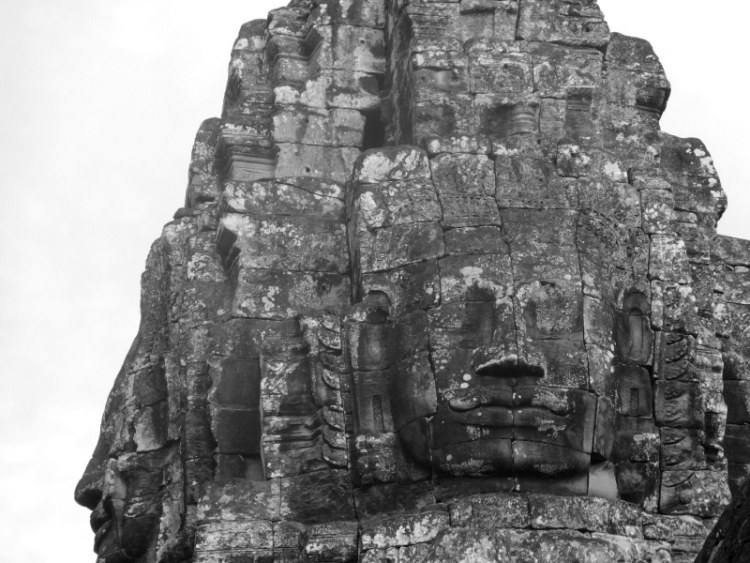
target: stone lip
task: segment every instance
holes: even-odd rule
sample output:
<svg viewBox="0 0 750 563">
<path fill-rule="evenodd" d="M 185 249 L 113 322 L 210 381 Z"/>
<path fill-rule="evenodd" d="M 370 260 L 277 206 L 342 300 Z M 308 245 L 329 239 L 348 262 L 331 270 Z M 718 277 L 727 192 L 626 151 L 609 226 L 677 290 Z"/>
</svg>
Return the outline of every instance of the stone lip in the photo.
<svg viewBox="0 0 750 563">
<path fill-rule="evenodd" d="M 538 393 L 541 387 L 533 385 L 507 385 L 505 381 L 499 384 L 490 386 L 484 385 L 455 391 L 447 401 L 452 411 L 463 412 L 474 410 L 481 407 L 495 407 L 516 408 L 535 407 L 559 415 L 569 414 L 568 404 L 557 401 L 544 401 L 545 395 Z"/>
<path fill-rule="evenodd" d="M 98 552 L 102 543 L 106 537 L 113 525 L 112 519 L 108 519 L 100 525 L 95 530 L 94 551 Z"/>
</svg>

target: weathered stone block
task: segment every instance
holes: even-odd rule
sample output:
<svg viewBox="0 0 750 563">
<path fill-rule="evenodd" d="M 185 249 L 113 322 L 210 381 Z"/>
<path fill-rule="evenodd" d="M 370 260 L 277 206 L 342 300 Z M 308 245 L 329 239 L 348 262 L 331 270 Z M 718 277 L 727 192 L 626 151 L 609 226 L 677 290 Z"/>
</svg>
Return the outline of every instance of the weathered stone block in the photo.
<svg viewBox="0 0 750 563">
<path fill-rule="evenodd" d="M 351 495 L 351 481 L 346 470 L 316 471 L 310 474 L 280 479 L 280 512 L 283 519 L 305 523 L 318 523 L 331 521 L 331 514 L 346 521 L 355 521 L 354 504 Z"/>
<path fill-rule="evenodd" d="M 202 552 L 196 552 L 195 559 L 195 563 L 275 563 L 274 553 L 269 550 L 240 550 L 236 551 L 228 550 L 220 550 L 222 551 Z"/>
<path fill-rule="evenodd" d="M 612 184 L 608 182 L 596 182 L 582 181 L 577 184 L 581 207 L 594 211 L 612 219 L 618 223 L 632 227 L 637 227 L 641 226 L 640 195 L 635 188 L 627 184 L 619 182 Z M 619 179 L 621 170 L 618 164 L 612 162 L 611 167 L 612 177 Z"/>
<path fill-rule="evenodd" d="M 360 153 L 359 149 L 351 147 L 332 147 L 287 143 L 279 143 L 275 172 L 277 178 L 292 176 L 318 178 L 342 183 L 346 181 L 357 157 Z"/>
<path fill-rule="evenodd" d="M 439 261 L 441 281 L 441 295 L 443 303 L 473 301 L 496 302 L 496 306 L 509 305 L 513 282 L 510 255 L 504 253 L 499 255 L 457 256 L 449 256 Z"/>
<path fill-rule="evenodd" d="M 443 210 L 443 223 L 451 226 L 484 225 L 500 220 L 494 198 L 495 192 L 494 168 L 492 162 L 488 157 L 479 155 L 462 155 L 445 154 L 437 157 L 431 161 L 433 182 Z"/>
<path fill-rule="evenodd" d="M 506 238 L 511 245 L 511 250 L 515 252 L 514 243 L 518 244 L 520 249 L 524 249 L 524 243 L 531 245 L 532 243 L 553 246 L 562 250 L 572 249 L 575 245 L 578 217 L 578 213 L 572 210 L 558 209 L 542 209 L 532 210 L 525 209 L 521 210 L 503 210 L 501 214 L 503 221 L 503 228 Z M 536 252 L 540 254 L 546 249 L 537 246 Z M 566 263 L 567 269 L 572 265 Z M 557 259 L 551 262 L 556 263 Z M 532 249 L 531 254 L 535 254 Z"/>
<path fill-rule="evenodd" d="M 443 230 L 437 222 L 426 222 L 415 224 L 386 227 L 372 231 L 358 232 L 357 239 L 359 254 L 359 267 L 361 272 L 368 273 L 390 270 L 418 262 L 441 257 L 444 253 Z"/>
<path fill-rule="evenodd" d="M 423 463 L 415 464 L 415 459 L 404 450 L 400 436 L 390 432 L 378 432 L 380 433 L 361 434 L 356 437 L 354 448 L 354 461 L 353 465 L 356 469 L 358 477 L 363 485 L 375 485 L 398 482 L 406 483 L 423 481 L 430 477 L 430 471 Z M 426 437 L 422 442 L 423 448 L 426 443 Z"/>
<path fill-rule="evenodd" d="M 305 535 L 305 540 L 302 549 L 308 561 L 315 562 L 326 562 L 330 561 L 345 562 L 357 561 L 358 552 L 357 548 L 358 526 L 357 522 L 325 522 L 327 523 L 309 526 Z"/>
<path fill-rule="evenodd" d="M 197 517 L 203 522 L 222 522 L 252 520 L 277 520 L 279 516 L 280 489 L 278 481 L 247 481 L 244 480 L 226 483 L 217 483 L 208 485 L 205 497 L 199 503 Z"/>
<path fill-rule="evenodd" d="M 260 424 L 260 415 L 258 406 L 254 409 L 236 409 L 220 408 L 212 409 L 211 416 L 211 428 L 217 443 L 217 452 L 224 454 L 257 454 L 260 450 L 260 439 L 261 435 Z"/>
<path fill-rule="evenodd" d="M 262 520 L 236 520 L 227 522 L 209 522 L 198 527 L 196 537 L 196 550 L 205 552 L 225 550 L 229 551 L 249 549 L 258 550 L 270 549 L 274 546 L 273 525 L 270 521 Z"/>
<path fill-rule="evenodd" d="M 158 450 L 166 445 L 168 438 L 168 431 L 169 415 L 167 401 L 151 406 L 146 407 L 134 417 L 134 431 L 133 440 L 135 443 L 137 451 L 142 452 Z"/>
<path fill-rule="evenodd" d="M 236 359 L 231 358 L 224 360 L 214 376 L 213 388 L 210 396 L 212 400 L 223 406 L 243 406 L 247 408 L 258 405 L 260 400 L 260 371 L 257 361 Z"/>
<path fill-rule="evenodd" d="M 672 381 L 661 381 L 656 384 L 655 412 L 657 424 L 674 428 L 684 428 L 703 429 L 705 422 L 705 408 L 701 390 L 698 384 Z"/>
<path fill-rule="evenodd" d="M 501 208 L 553 209 L 558 208 L 569 209 L 577 206 L 578 194 L 578 188 L 573 182 L 559 177 L 553 165 L 545 159 L 534 157 L 508 156 L 496 148 L 495 164 L 497 205 Z"/>
<path fill-rule="evenodd" d="M 470 67 L 471 89 L 472 93 L 499 93 L 508 94 L 531 93 L 533 82 L 531 59 L 528 55 L 517 52 L 509 52 L 500 48 L 496 50 L 481 50 L 477 49 L 471 53 L 474 64 Z"/>
<path fill-rule="evenodd" d="M 355 489 L 355 500 L 357 513 L 362 519 L 390 513 L 400 513 L 423 509 L 435 503 L 436 499 L 430 483 L 423 482 L 411 484 L 389 484 L 375 485 L 365 488 Z"/>
<path fill-rule="evenodd" d="M 432 561 L 439 562 L 474 561 L 478 562 L 524 560 L 536 561 L 543 563 L 580 560 L 603 561 L 613 560 L 632 561 L 644 560 L 648 553 L 652 561 L 669 561 L 666 551 L 668 544 L 642 542 L 636 546 L 634 542 L 621 542 L 618 538 L 605 535 L 591 535 L 565 531 L 521 531 L 509 530 L 501 535 L 487 530 L 465 529 L 453 529 L 440 537 L 435 543 L 431 555 Z"/>
<path fill-rule="evenodd" d="M 425 351 L 408 357 L 395 366 L 390 384 L 390 392 L 392 399 L 392 409 L 394 416 L 394 428 L 399 431 L 405 425 L 419 418 L 433 415 L 437 409 L 436 400 L 435 380 L 429 356 Z"/>
<path fill-rule="evenodd" d="M 216 151 L 220 134 L 221 124 L 218 119 L 209 119 L 202 123 L 196 135 L 194 143 L 189 172 L 189 180 L 187 198 L 189 202 L 196 203 L 200 201 L 215 201 L 220 194 L 220 188 L 215 168 Z"/>
<path fill-rule="evenodd" d="M 584 334 L 587 344 L 594 345 L 602 349 L 611 351 L 613 347 L 614 312 L 612 306 L 608 303 L 600 299 L 586 295 L 583 296 L 583 314 Z M 602 377 L 607 379 L 611 379 L 611 375 L 608 373 Z M 593 355 L 589 352 L 589 356 Z M 611 360 L 609 364 L 611 367 Z"/>
<path fill-rule="evenodd" d="M 746 424 L 750 423 L 750 381 L 739 381 L 725 380 L 723 383 L 723 395 L 726 402 L 728 411 L 727 420 L 727 424 Z"/>
<path fill-rule="evenodd" d="M 328 3 L 327 10 L 333 21 L 337 21 L 347 22 L 351 24 L 379 29 L 384 28 L 386 16 L 385 0 L 335 0 Z"/>
<path fill-rule="evenodd" d="M 642 111 L 653 112 L 659 117 L 666 107 L 667 101 L 671 92 L 670 83 L 662 73 L 654 73 L 626 71 L 614 68 L 609 70 L 608 69 L 605 94 L 608 102 L 625 106 L 634 107 Z"/>
<path fill-rule="evenodd" d="M 731 460 L 732 464 L 750 464 L 750 426 L 746 425 L 731 424 L 727 424 L 724 440 L 724 448 Z"/>
<path fill-rule="evenodd" d="M 460 8 L 458 2 L 445 2 L 433 3 L 411 2 L 404 7 L 405 19 L 413 30 L 414 34 L 411 45 L 415 52 L 426 51 L 438 47 L 459 50 L 462 41 Z"/>
<path fill-rule="evenodd" d="M 607 533 L 636 538 L 642 537 L 642 513 L 629 504 L 624 502 L 613 502 L 600 499 L 583 497 L 577 498 L 573 497 L 563 498 L 553 496 L 529 495 L 530 524 L 533 529 L 575 529 L 581 531 Z"/>
<path fill-rule="evenodd" d="M 474 96 L 467 94 L 447 94 L 439 90 L 429 89 L 425 87 L 415 91 L 414 118 L 414 138 L 421 146 L 438 139 L 441 143 L 444 139 L 450 145 L 450 139 L 476 135 L 477 127 L 475 111 Z"/>
<path fill-rule="evenodd" d="M 469 349 L 490 346 L 505 350 L 509 353 L 517 352 L 517 345 L 515 335 L 515 321 L 512 307 L 506 304 L 495 305 L 492 301 L 474 301 L 469 300 L 444 304 L 429 311 L 428 317 L 430 345 L 433 350 L 442 350 L 460 348 Z"/>
<path fill-rule="evenodd" d="M 663 471 L 662 477 L 659 508 L 660 512 L 667 514 L 684 514 L 693 515 L 704 518 L 717 517 L 731 499 L 726 475 L 722 472 L 704 471 Z"/>
<path fill-rule="evenodd" d="M 640 462 L 618 461 L 615 466 L 615 472 L 619 496 L 623 500 L 644 506 L 647 510 L 654 511 L 658 510 L 660 475 L 658 464 L 650 462 Z"/>
<path fill-rule="evenodd" d="M 533 58 L 533 71 L 535 90 L 542 96 L 549 97 L 564 98 L 569 88 L 592 87 L 598 87 L 601 83 L 603 55 L 598 50 L 590 49 L 570 48 L 550 43 L 540 43 L 532 42 L 526 48 Z"/>
<path fill-rule="evenodd" d="M 414 514 L 395 515 L 363 522 L 360 539 L 363 550 L 408 546 L 414 544 L 429 542 L 445 530 L 449 528 L 451 524 L 449 514 L 446 510 L 433 509 Z"/>
<path fill-rule="evenodd" d="M 420 263 L 407 265 L 384 272 L 367 273 L 362 276 L 360 282 L 363 294 L 366 295 L 371 292 L 384 292 L 390 300 L 394 315 L 398 316 L 414 309 L 428 309 L 440 301 L 440 283 L 437 260 L 429 260 Z"/>
<path fill-rule="evenodd" d="M 706 468 L 706 462 L 704 446 L 706 438 L 704 432 L 695 430 L 672 428 L 661 428 L 661 442 L 662 446 L 661 457 L 661 466 L 663 470 L 669 469 L 676 470 L 697 470 Z"/>
<path fill-rule="evenodd" d="M 352 72 L 359 72 L 377 74 L 382 74 L 386 70 L 384 36 L 381 30 L 343 24 L 334 27 L 333 52 L 334 63 L 337 70 L 344 70 Z"/>
<path fill-rule="evenodd" d="M 413 54 L 411 61 L 413 76 L 417 88 L 455 94 L 468 92 L 468 58 L 459 52 L 451 51 L 440 51 L 432 50 Z"/>
<path fill-rule="evenodd" d="M 312 273 L 243 268 L 238 274 L 237 287 L 234 297 L 233 310 L 236 316 L 254 319 L 285 320 L 310 311 L 319 311 L 327 308 L 342 309 L 349 300 L 350 291 L 348 278 L 338 274 L 310 272 Z"/>
<path fill-rule="evenodd" d="M 354 372 L 353 377 L 353 387 L 354 399 L 357 406 L 357 423 L 356 431 L 361 434 L 370 434 L 374 436 L 388 432 L 393 432 L 394 428 L 390 402 L 388 398 L 391 379 L 393 377 L 391 371 L 373 371 L 371 372 Z"/>
<path fill-rule="evenodd" d="M 509 250 L 505 241 L 502 235 L 502 231 L 499 227 L 491 226 L 483 226 L 481 227 L 456 228 L 445 232 L 446 255 L 467 255 L 492 254 L 509 255 Z"/>
<path fill-rule="evenodd" d="M 430 181 L 405 181 L 401 180 L 378 184 L 359 184 L 353 205 L 358 230 L 370 230 L 397 225 L 403 225 L 421 222 L 438 221 L 444 216 L 436 193 Z"/>
<path fill-rule="evenodd" d="M 558 0 L 551 2 L 530 2 L 522 3 L 517 33 L 517 37 L 530 41 L 557 43 L 570 46 L 601 47 L 605 46 L 609 40 L 609 30 L 597 5 L 593 4 L 571 4 Z"/>
<path fill-rule="evenodd" d="M 312 108 L 302 108 L 289 106 L 283 108 L 274 115 L 273 122 L 273 137 L 275 142 L 311 145 L 361 147 L 362 143 L 365 119 L 361 112 L 350 109 L 337 109 L 330 111 Z"/>
<path fill-rule="evenodd" d="M 658 462 L 660 453 L 660 434 L 652 418 L 640 418 L 625 416 L 618 416 L 615 425 L 615 435 L 613 453 L 614 459 L 635 462 Z"/>
<path fill-rule="evenodd" d="M 524 495 L 490 494 L 469 497 L 455 502 L 450 505 L 450 518 L 452 526 L 456 527 L 477 528 L 529 528 L 531 523 L 529 513 L 529 499 Z"/>
<path fill-rule="evenodd" d="M 276 85 L 273 91 L 277 104 L 282 105 L 300 105 L 322 109 L 333 108 L 363 110 L 376 106 L 379 102 L 379 82 L 377 76 L 368 73 L 333 70 L 319 72 L 316 77 L 297 84 L 282 84 Z"/>
<path fill-rule="evenodd" d="M 378 323 L 368 322 L 350 324 L 347 328 L 347 337 L 349 342 L 351 367 L 356 371 L 371 372 L 387 370 L 397 359 L 395 336 L 392 324 L 384 322 Z"/>
<path fill-rule="evenodd" d="M 355 165 L 352 176 L 354 181 L 364 184 L 378 184 L 386 182 L 395 182 L 403 180 L 429 179 L 431 174 L 429 161 L 425 152 L 413 147 L 393 147 L 368 151 L 362 154 Z"/>
<path fill-rule="evenodd" d="M 691 280 L 687 260 L 686 250 L 684 241 L 677 239 L 672 235 L 653 235 L 651 238 L 651 257 L 649 265 L 649 275 L 653 278 L 666 282 L 685 284 L 689 284 Z"/>
</svg>

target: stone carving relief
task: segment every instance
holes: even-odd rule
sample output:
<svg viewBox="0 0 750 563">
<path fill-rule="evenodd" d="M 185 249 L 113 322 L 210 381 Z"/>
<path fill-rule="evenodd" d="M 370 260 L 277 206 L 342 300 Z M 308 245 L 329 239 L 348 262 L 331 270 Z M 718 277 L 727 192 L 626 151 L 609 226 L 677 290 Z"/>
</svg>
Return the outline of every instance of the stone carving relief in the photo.
<svg viewBox="0 0 750 563">
<path fill-rule="evenodd" d="M 203 123 L 196 139 L 186 202 L 152 248 L 143 277 L 142 324 L 105 407 L 100 441 L 76 491 L 77 502 L 89 508 L 99 562 L 382 561 L 689 561 L 749 467 L 746 328 L 748 245 L 715 234 L 726 201 L 710 157 L 699 140 L 674 138 L 658 128 L 671 90 L 660 63 L 647 41 L 610 33 L 596 2 L 555 0 L 427 1 L 295 0 L 263 21 L 245 23 L 234 46 L 223 116 Z"/>
</svg>

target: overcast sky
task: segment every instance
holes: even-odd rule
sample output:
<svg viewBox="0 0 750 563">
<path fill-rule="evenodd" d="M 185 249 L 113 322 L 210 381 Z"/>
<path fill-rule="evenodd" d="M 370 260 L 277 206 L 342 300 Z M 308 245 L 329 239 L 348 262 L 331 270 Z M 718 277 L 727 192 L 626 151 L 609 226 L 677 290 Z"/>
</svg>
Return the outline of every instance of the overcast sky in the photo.
<svg viewBox="0 0 750 563">
<path fill-rule="evenodd" d="M 200 121 L 220 113 L 229 52 L 241 23 L 261 17 L 283 2 L 226 0 L 211 3 L 192 0 L 0 0 L 0 100 L 2 204 L 0 208 L 0 366 L 0 500 L 0 549 L 5 563 L 94 561 L 87 511 L 73 504 L 72 490 L 95 444 L 104 400 L 138 326 L 139 279 L 149 246 L 183 201 L 192 139 Z M 703 0 L 599 0 L 613 31 L 649 38 L 664 63 L 674 91 L 662 123 L 665 130 L 678 135 L 702 137 L 713 154 L 730 201 L 730 210 L 720 226 L 720 232 L 750 239 L 748 143 L 750 116 L 746 109 L 747 7 L 736 0 L 707 3 Z"/>
</svg>

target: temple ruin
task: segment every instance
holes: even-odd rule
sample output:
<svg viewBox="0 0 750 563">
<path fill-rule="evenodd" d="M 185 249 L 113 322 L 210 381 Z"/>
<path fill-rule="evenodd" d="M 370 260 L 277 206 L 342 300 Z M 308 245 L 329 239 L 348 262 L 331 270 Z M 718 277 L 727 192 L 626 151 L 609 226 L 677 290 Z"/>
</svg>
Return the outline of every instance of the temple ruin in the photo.
<svg viewBox="0 0 750 563">
<path fill-rule="evenodd" d="M 141 325 L 105 407 L 100 440 L 75 494 L 77 502 L 91 509 L 98 563 L 390 562 L 693 562 L 721 513 L 750 471 L 750 243 L 716 234 L 727 201 L 710 155 L 700 140 L 679 138 L 659 130 L 671 86 L 649 42 L 611 32 L 595 0 L 297 0 L 241 27 L 232 51 L 222 117 L 203 122 L 195 140 L 185 203 L 151 248 L 142 280 Z"/>
</svg>

